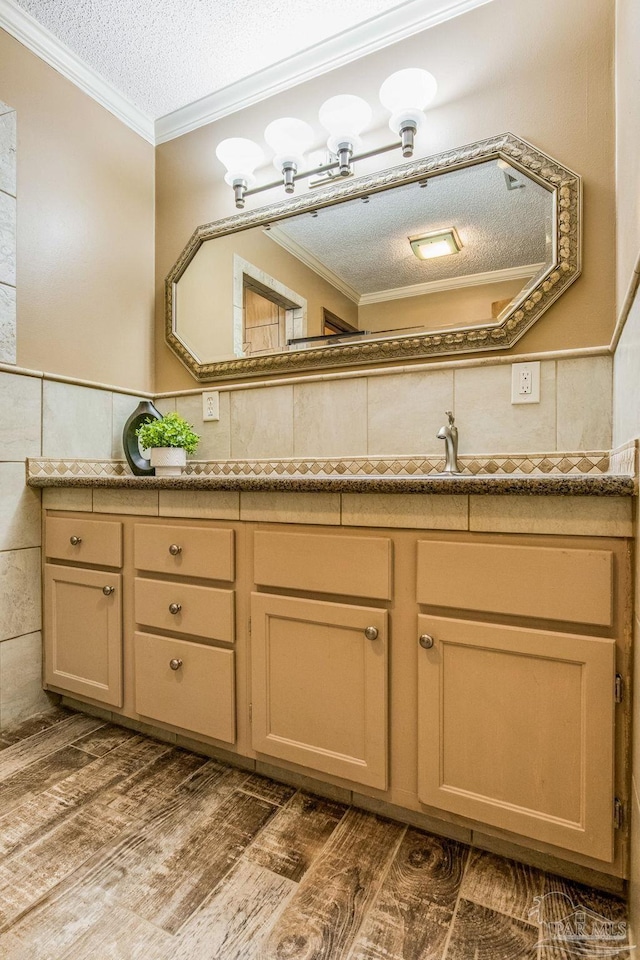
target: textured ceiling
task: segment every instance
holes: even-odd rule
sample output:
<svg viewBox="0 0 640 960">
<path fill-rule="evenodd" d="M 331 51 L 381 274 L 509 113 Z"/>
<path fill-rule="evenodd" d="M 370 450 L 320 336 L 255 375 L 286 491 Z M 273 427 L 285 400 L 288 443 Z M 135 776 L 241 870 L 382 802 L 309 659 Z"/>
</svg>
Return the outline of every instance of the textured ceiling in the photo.
<svg viewBox="0 0 640 960">
<path fill-rule="evenodd" d="M 410 4 L 393 0 L 299 0 L 286 4 L 278 0 L 134 0 L 16 0 L 17 4 L 143 112 L 156 119 L 384 13 Z"/>
<path fill-rule="evenodd" d="M 503 170 L 493 160 L 478 165 L 431 178 L 423 188 L 416 182 L 372 195 L 367 203 L 355 200 L 320 210 L 316 216 L 300 215 L 278 223 L 277 230 L 308 252 L 360 295 L 436 281 L 549 261 L 546 239 L 551 230 L 553 203 L 548 191 L 519 172 L 512 172 L 524 188 L 508 190 Z M 424 261 L 418 260 L 410 248 L 408 237 L 454 226 L 457 230 L 464 248 L 455 255 Z"/>
</svg>

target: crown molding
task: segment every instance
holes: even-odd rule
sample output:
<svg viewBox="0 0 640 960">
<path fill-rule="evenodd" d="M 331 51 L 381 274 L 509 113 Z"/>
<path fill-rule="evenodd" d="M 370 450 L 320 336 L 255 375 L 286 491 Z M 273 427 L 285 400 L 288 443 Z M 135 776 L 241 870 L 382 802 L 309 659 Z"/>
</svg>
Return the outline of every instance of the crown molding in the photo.
<svg viewBox="0 0 640 960">
<path fill-rule="evenodd" d="M 155 144 L 153 120 L 135 106 L 100 76 L 79 57 L 12 0 L 0 0 L 0 27 L 38 56 L 148 142 Z"/>
<path fill-rule="evenodd" d="M 270 225 L 265 235 L 273 240 L 333 286 L 357 305 L 362 301 L 358 292 L 317 258 L 306 248 L 290 237 L 276 225 Z"/>
<path fill-rule="evenodd" d="M 361 295 L 358 302 L 360 306 L 400 299 L 482 285 L 522 279 L 529 279 L 537 275 L 545 265 L 544 263 L 532 264 L 509 268 L 421 283 L 398 288 L 392 288 Z"/>
<path fill-rule="evenodd" d="M 207 124 L 358 59 L 417 33 L 491 2 L 491 0 L 411 0 L 400 7 L 382 14 L 299 53 L 160 118 L 155 123 L 155 143 L 159 144 L 176 138 Z"/>
</svg>

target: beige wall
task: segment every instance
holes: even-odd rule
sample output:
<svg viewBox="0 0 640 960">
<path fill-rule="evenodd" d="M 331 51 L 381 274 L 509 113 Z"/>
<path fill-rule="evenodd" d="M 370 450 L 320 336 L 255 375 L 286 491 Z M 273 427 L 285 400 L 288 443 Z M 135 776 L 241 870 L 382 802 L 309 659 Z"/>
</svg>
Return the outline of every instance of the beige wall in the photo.
<svg viewBox="0 0 640 960">
<path fill-rule="evenodd" d="M 361 305 L 358 311 L 358 325 L 360 329 L 376 331 L 416 326 L 420 328 L 427 326 L 431 329 L 444 329 L 463 325 L 484 324 L 492 318 L 492 306 L 494 302 L 512 298 L 523 290 L 525 279 L 466 287 L 399 299 L 392 301 Z"/>
<path fill-rule="evenodd" d="M 193 379 L 165 346 L 161 305 L 163 280 L 196 226 L 235 213 L 230 189 L 222 182 L 223 170 L 215 159 L 215 145 L 226 136 L 245 135 L 260 140 L 266 123 L 281 115 L 299 115 L 313 121 L 324 98 L 348 90 L 376 101 L 379 84 L 390 73 L 406 64 L 428 67 L 437 77 L 440 90 L 436 107 L 430 111 L 425 153 L 432 153 L 509 130 L 529 141 L 583 175 L 585 188 L 584 274 L 519 343 L 514 353 L 608 344 L 614 326 L 614 197 L 612 175 L 614 156 L 613 79 L 613 4 L 596 0 L 495 0 L 487 5 L 163 145 L 157 149 L 157 388 L 163 390 L 193 387 Z M 381 107 L 375 111 L 380 128 L 366 140 L 368 144 L 389 140 Z M 253 208 L 282 197 L 282 192 L 261 194 L 247 202 Z M 258 172 L 263 183 L 273 178 L 273 167 Z M 388 156 L 378 159 L 379 167 L 390 163 Z"/>
<path fill-rule="evenodd" d="M 6 33 L 0 29 L 0 98 L 16 110 L 18 130 L 18 303 L 17 363 L 22 366 L 143 390 L 152 389 L 153 355 L 152 347 L 154 211 L 154 148 Z"/>
<path fill-rule="evenodd" d="M 618 306 L 622 305 L 630 284 L 634 270 L 639 269 L 640 245 L 640 93 L 640 4 L 635 0 L 617 0 L 616 7 L 616 150 L 617 254 L 618 258 L 617 279 Z"/>
</svg>

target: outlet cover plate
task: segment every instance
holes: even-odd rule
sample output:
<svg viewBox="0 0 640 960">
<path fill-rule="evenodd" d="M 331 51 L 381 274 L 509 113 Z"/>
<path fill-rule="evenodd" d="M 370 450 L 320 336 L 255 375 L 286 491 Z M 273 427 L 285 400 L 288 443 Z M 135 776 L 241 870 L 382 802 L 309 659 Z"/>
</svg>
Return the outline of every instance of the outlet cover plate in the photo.
<svg viewBox="0 0 640 960">
<path fill-rule="evenodd" d="M 512 391 L 511 404 L 540 403 L 540 361 L 531 361 L 512 364 Z"/>
<path fill-rule="evenodd" d="M 220 417 L 219 410 L 219 391 L 204 391 L 202 395 L 202 416 L 203 422 L 214 421 L 219 421 Z"/>
</svg>

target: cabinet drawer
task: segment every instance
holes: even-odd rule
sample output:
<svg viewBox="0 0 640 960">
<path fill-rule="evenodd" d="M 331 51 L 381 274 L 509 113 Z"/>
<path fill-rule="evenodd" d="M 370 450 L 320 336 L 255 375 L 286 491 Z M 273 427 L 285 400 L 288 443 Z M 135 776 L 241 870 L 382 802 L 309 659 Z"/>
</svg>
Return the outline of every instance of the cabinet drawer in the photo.
<svg viewBox="0 0 640 960">
<path fill-rule="evenodd" d="M 256 584 L 267 586 L 368 598 L 391 599 L 391 541 L 387 538 L 354 537 L 331 535 L 297 534 L 257 531 L 254 538 L 254 577 Z"/>
<path fill-rule="evenodd" d="M 137 569 L 190 577 L 229 581 L 234 579 L 234 530 L 192 526 L 136 524 L 134 530 L 134 560 Z"/>
<path fill-rule="evenodd" d="M 135 619 L 138 624 L 174 632 L 186 633 L 214 640 L 234 642 L 234 591 L 186 584 L 136 578 L 135 583 Z M 170 606 L 180 607 L 175 613 L 170 610 Z"/>
<path fill-rule="evenodd" d="M 419 603 L 462 610 L 470 610 L 603 626 L 611 626 L 613 614 L 613 554 L 609 551 L 480 543 L 472 544 L 435 541 L 418 541 L 417 598 Z"/>
<path fill-rule="evenodd" d="M 122 523 L 115 521 L 90 520 L 54 517 L 49 516 L 46 520 L 45 536 L 46 544 L 46 556 L 53 559 L 73 561 L 84 564 L 118 567 L 122 566 Z"/>
<path fill-rule="evenodd" d="M 139 633 L 134 634 L 135 679 L 135 709 L 141 715 L 219 740 L 230 743 L 235 742 L 234 652 L 191 642 Z M 171 661 L 178 664 L 178 669 L 171 669 Z"/>
</svg>

